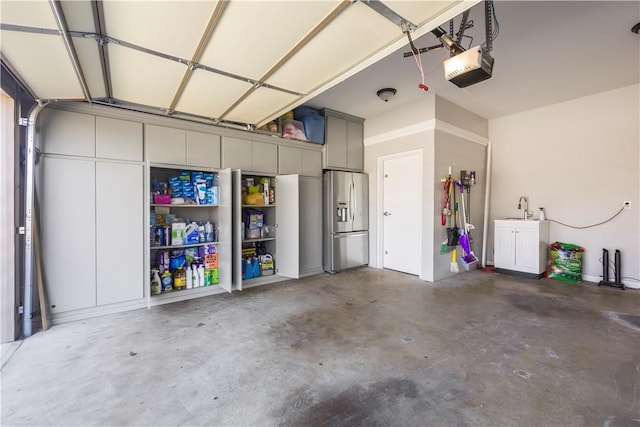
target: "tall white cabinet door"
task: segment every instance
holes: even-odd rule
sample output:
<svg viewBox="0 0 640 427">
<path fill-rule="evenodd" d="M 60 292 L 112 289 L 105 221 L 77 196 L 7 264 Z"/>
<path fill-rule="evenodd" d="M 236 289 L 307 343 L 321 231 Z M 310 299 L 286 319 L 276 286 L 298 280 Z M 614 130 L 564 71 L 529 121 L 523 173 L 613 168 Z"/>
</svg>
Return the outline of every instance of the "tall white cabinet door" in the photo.
<svg viewBox="0 0 640 427">
<path fill-rule="evenodd" d="M 299 211 L 300 202 L 299 197 L 299 175 L 282 175 L 277 177 L 276 188 L 276 219 L 277 223 L 276 236 L 276 264 L 277 274 L 284 277 L 299 278 L 300 253 L 299 236 L 300 225 L 299 218 L 300 218 Z"/>
<path fill-rule="evenodd" d="M 40 211 L 39 215 L 42 249 L 43 272 L 50 310 L 52 314 L 93 307 L 96 305 L 95 197 L 95 163 L 91 160 L 76 160 L 42 157 L 40 169 L 41 184 L 38 189 Z M 111 277 L 117 277 L 115 270 Z"/>
<path fill-rule="evenodd" d="M 242 220 L 242 211 L 241 202 L 242 198 L 241 193 L 241 170 L 232 170 L 232 215 L 233 221 L 229 224 L 232 224 L 232 264 L 233 268 L 232 283 L 236 290 L 242 290 Z"/>
<path fill-rule="evenodd" d="M 220 200 L 218 208 L 219 212 L 218 222 L 219 226 L 218 251 L 219 283 L 221 287 L 229 292 L 232 292 L 232 281 L 233 277 L 232 264 L 232 241 L 233 237 L 232 220 L 232 174 L 230 169 L 225 169 L 219 172 L 219 182 Z"/>
<path fill-rule="evenodd" d="M 300 176 L 300 210 L 299 214 L 300 222 L 300 259 L 299 266 L 300 274 L 313 273 L 318 273 L 323 271 L 323 234 L 322 221 L 323 211 L 322 207 L 323 199 L 323 183 L 321 178 L 306 177 Z"/>
<path fill-rule="evenodd" d="M 96 203 L 95 207 L 96 229 L 97 300 L 97 306 L 144 298 L 144 245 L 143 172 L 143 165 L 96 162 Z"/>
</svg>

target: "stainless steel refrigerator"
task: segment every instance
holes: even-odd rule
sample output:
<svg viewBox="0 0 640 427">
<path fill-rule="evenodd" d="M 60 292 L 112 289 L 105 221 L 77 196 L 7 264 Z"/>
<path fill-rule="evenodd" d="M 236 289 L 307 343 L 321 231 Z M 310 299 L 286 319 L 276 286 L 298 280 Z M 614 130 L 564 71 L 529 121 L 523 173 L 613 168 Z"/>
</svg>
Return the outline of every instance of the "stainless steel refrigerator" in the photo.
<svg viewBox="0 0 640 427">
<path fill-rule="evenodd" d="M 362 266 L 368 265 L 369 259 L 368 216 L 368 175 L 361 173 L 328 170 L 324 172 L 324 225 L 323 260 L 324 270 L 331 273 Z"/>
</svg>

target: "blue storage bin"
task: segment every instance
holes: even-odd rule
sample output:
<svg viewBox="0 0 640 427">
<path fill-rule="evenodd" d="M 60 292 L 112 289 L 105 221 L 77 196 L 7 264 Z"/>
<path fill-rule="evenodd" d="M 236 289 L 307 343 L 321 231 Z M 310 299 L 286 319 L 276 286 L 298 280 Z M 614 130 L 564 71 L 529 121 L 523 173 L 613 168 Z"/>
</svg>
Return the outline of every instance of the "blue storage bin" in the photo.
<svg viewBox="0 0 640 427">
<path fill-rule="evenodd" d="M 311 107 L 303 105 L 298 107 L 293 110 L 293 118 L 296 120 L 301 120 L 302 117 L 308 115 L 320 115 L 320 111 L 318 109 Z"/>
<path fill-rule="evenodd" d="M 324 139 L 325 121 L 324 117 L 317 114 L 307 114 L 309 115 L 302 116 L 299 120 L 303 123 L 306 137 L 308 142 L 312 142 L 322 144 L 324 144 Z"/>
</svg>

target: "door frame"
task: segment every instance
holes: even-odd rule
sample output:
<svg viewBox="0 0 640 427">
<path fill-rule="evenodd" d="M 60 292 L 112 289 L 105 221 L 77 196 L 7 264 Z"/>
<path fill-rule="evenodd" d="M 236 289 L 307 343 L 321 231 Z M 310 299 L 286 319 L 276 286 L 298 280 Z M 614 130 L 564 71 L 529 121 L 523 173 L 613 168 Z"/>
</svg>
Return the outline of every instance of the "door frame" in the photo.
<svg viewBox="0 0 640 427">
<path fill-rule="evenodd" d="M 376 205 L 376 239 L 377 249 L 376 260 L 378 268 L 384 268 L 384 223 L 383 219 L 384 205 L 384 161 L 391 160 L 407 157 L 418 156 L 420 161 L 420 168 L 419 173 L 420 177 L 419 194 L 423 193 L 424 176 L 423 159 L 423 149 L 415 149 L 382 156 L 377 158 L 376 191 L 377 196 Z M 419 221 L 418 228 L 421 244 L 422 240 L 422 221 Z M 419 246 L 420 254 L 420 259 L 422 259 L 422 254 L 423 244 Z M 422 277 L 422 263 L 420 263 L 420 271 L 418 277 Z M 421 201 L 419 215 L 422 216 L 422 203 Z"/>
</svg>

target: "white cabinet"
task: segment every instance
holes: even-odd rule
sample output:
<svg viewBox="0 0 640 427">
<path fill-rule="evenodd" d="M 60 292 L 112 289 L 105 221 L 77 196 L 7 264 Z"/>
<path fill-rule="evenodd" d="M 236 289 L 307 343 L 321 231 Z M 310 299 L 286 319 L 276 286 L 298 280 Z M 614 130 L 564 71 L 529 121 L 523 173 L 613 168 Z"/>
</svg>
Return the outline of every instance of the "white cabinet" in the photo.
<svg viewBox="0 0 640 427">
<path fill-rule="evenodd" d="M 207 187 L 212 199 L 199 204 L 193 202 L 177 205 L 163 203 L 150 203 L 150 222 L 151 244 L 149 254 L 149 263 L 151 270 L 157 269 L 161 275 L 165 269 L 173 282 L 181 273 L 188 274 L 193 266 L 201 266 L 206 279 L 202 286 L 198 286 L 192 281 L 190 287 L 185 277 L 177 290 L 174 282 L 170 288 L 151 296 L 151 271 L 146 282 L 150 297 L 149 306 L 193 298 L 231 290 L 232 278 L 232 238 L 231 169 L 214 172 L 203 172 L 180 168 L 150 167 L 151 192 L 155 192 L 159 188 L 166 189 L 174 178 L 178 180 L 182 188 L 192 186 L 184 183 L 193 182 L 197 174 L 210 181 Z M 183 241 L 176 243 L 171 236 L 173 219 L 187 227 L 195 222 L 196 236 L 195 241 Z M 204 227 L 207 223 L 211 225 L 212 233 L 210 238 L 200 238 L 197 231 L 200 224 Z M 176 258 L 175 265 L 170 258 Z"/>
<path fill-rule="evenodd" d="M 148 152 L 147 157 L 148 161 L 152 163 L 165 164 L 186 165 L 186 130 L 146 124 L 145 127 L 145 139 L 147 143 L 147 148 Z"/>
<path fill-rule="evenodd" d="M 162 164 L 201 168 L 220 168 L 220 135 L 147 124 L 145 128 L 145 137 L 147 144 L 149 162 L 156 164 Z"/>
<path fill-rule="evenodd" d="M 202 167 L 219 169 L 221 166 L 221 158 L 220 136 L 201 132 L 186 131 L 186 165 L 193 167 Z"/>
<path fill-rule="evenodd" d="M 96 205 L 95 209 L 96 231 L 96 286 L 97 292 L 96 301 L 98 306 L 140 299 L 144 297 L 144 288 L 139 284 L 144 283 L 144 252 L 143 165 L 103 162 L 97 162 L 96 167 Z"/>
<path fill-rule="evenodd" d="M 41 163 L 39 192 L 43 269 L 45 276 L 50 311 L 54 315 L 129 301 L 142 300 L 144 293 L 144 237 L 142 200 L 143 186 L 143 165 L 48 157 L 44 156 Z"/>
<path fill-rule="evenodd" d="M 94 157 L 96 154 L 95 143 L 95 116 L 91 115 L 59 110 L 52 108 L 45 108 L 40 115 L 39 120 L 40 126 L 39 126 L 41 145 L 41 152 L 49 154 L 70 155 L 75 156 Z"/>
<path fill-rule="evenodd" d="M 249 171 L 257 173 L 274 174 L 278 174 L 278 145 L 229 137 L 224 137 L 222 141 L 222 167 L 227 168 L 240 169 L 244 171 Z"/>
<path fill-rule="evenodd" d="M 302 176 L 299 179 L 299 193 L 300 197 L 299 204 L 299 248 L 300 252 L 299 261 L 299 275 L 302 276 L 321 273 L 323 272 L 323 211 L 322 207 L 323 199 L 323 183 L 321 178 Z"/>
<path fill-rule="evenodd" d="M 518 272 L 526 275 L 540 277 L 544 274 L 547 264 L 547 254 L 549 242 L 549 221 L 499 220 L 494 220 L 494 266 L 507 272 Z"/>
<path fill-rule="evenodd" d="M 324 169 L 345 169 L 357 171 L 363 171 L 364 150 L 363 143 L 363 119 L 328 109 L 324 109 L 325 122 Z"/>
<path fill-rule="evenodd" d="M 322 272 L 322 179 L 295 175 L 263 176 L 243 173 L 234 170 L 234 282 L 236 290 L 249 286 L 267 283 L 284 278 L 294 278 Z M 267 205 L 256 205 L 243 203 L 243 196 L 251 182 L 258 187 L 263 179 L 269 179 L 268 185 L 274 190 L 274 202 Z M 274 258 L 274 272 L 268 271 L 264 275 L 260 265 L 261 257 L 266 253 Z M 255 212 L 262 216 L 263 224 L 267 226 L 267 230 L 256 230 L 255 224 L 250 224 L 250 212 Z M 246 270 L 256 257 L 259 269 L 254 273 Z"/>
<path fill-rule="evenodd" d="M 141 123 L 105 117 L 96 116 L 96 132 L 95 136 L 96 144 L 96 157 L 107 159 L 126 160 L 139 162 L 143 160 L 142 127 Z"/>
<path fill-rule="evenodd" d="M 50 312 L 54 314 L 88 308 L 96 306 L 96 239 L 95 228 L 96 224 L 95 205 L 96 198 L 95 177 L 95 162 L 91 160 L 52 158 L 44 156 L 40 163 L 40 183 L 38 187 L 39 203 L 39 216 L 41 234 L 43 271 Z M 118 276 L 116 269 L 109 276 L 115 281 Z"/>
<path fill-rule="evenodd" d="M 279 146 L 278 151 L 278 162 L 279 174 L 298 174 L 306 176 L 311 176 L 322 177 L 322 156 L 320 151 L 286 146 Z"/>
</svg>

